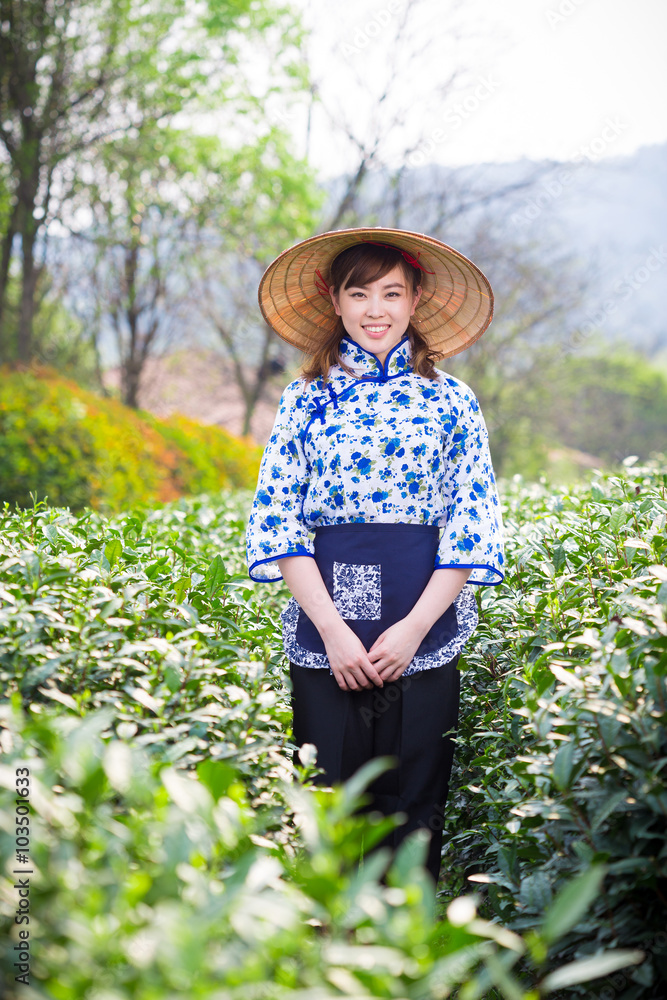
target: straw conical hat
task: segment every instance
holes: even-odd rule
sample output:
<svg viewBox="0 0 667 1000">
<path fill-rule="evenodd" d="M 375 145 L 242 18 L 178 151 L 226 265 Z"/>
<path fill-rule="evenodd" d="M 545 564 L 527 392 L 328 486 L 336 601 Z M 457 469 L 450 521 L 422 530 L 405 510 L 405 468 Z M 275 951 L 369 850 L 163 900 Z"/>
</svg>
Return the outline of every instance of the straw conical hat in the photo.
<svg viewBox="0 0 667 1000">
<path fill-rule="evenodd" d="M 421 269 L 422 294 L 412 320 L 432 348 L 444 357 L 452 356 L 466 349 L 482 335 L 491 321 L 493 313 L 493 294 L 490 284 L 480 269 L 458 251 L 427 235 L 385 228 L 358 228 L 324 233 L 301 242 L 283 252 L 269 265 L 259 284 L 259 304 L 265 320 L 282 339 L 311 355 L 321 343 L 323 334 L 333 331 L 337 318 L 326 288 L 330 264 L 339 253 L 356 244 L 366 242 L 394 246 Z"/>
</svg>

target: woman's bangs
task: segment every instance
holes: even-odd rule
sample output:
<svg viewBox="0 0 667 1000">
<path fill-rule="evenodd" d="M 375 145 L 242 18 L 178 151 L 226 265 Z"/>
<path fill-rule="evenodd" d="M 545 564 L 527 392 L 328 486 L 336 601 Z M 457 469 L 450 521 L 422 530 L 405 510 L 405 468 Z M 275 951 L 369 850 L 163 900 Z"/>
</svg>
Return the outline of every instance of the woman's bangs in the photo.
<svg viewBox="0 0 667 1000">
<path fill-rule="evenodd" d="M 414 268 L 407 263 L 398 249 L 378 247 L 366 243 L 346 249 L 332 262 L 331 269 L 330 282 L 337 290 L 350 287 L 364 287 L 384 277 L 398 265 L 403 272 L 410 291 L 416 287 Z"/>
<path fill-rule="evenodd" d="M 364 256 L 357 262 L 342 283 L 341 288 L 356 287 L 364 287 L 386 276 L 389 272 L 393 270 L 398 262 L 393 259 L 378 260 Z"/>
</svg>

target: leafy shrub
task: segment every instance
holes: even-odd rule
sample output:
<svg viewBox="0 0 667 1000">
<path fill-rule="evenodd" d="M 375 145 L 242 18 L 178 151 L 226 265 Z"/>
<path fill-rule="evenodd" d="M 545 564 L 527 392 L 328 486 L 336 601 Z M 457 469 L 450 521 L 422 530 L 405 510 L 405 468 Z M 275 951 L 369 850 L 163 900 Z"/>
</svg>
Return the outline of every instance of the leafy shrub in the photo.
<svg viewBox="0 0 667 1000">
<path fill-rule="evenodd" d="M 616 462 L 633 453 L 644 460 L 657 450 L 664 448 L 667 422 L 667 377 L 642 354 L 629 352 L 588 356 L 571 356 L 563 363 L 561 383 L 546 407 L 547 424 L 556 440 L 599 457 L 602 462 Z"/>
<path fill-rule="evenodd" d="M 6 699 L 0 706 L 0 859 L 0 911 L 11 924 L 15 910 L 15 766 L 27 766 L 31 773 L 30 815 L 32 987 L 53 998 L 160 1000 L 178 996 L 227 998 L 350 995 L 424 1000 L 458 994 L 459 1000 L 499 997 L 531 1000 L 640 960 L 641 953 L 599 954 L 590 962 L 545 972 L 545 961 L 581 917 L 598 891 L 604 869 L 593 865 L 532 922 L 530 933 L 518 934 L 478 918 L 472 896 L 453 901 L 440 921 L 421 864 L 425 846 L 420 831 L 406 841 L 382 884 L 378 878 L 388 859 L 365 852 L 385 834 L 389 820 L 358 814 L 359 795 L 383 763 L 373 762 L 346 785 L 333 791 L 308 787 L 309 770 L 294 766 L 277 628 L 276 595 L 247 581 L 241 543 L 250 495 L 234 494 L 213 503 L 205 498 L 105 517 L 89 509 L 83 516 L 43 507 L 0 514 L 0 683 Z M 14 985 L 14 931 L 2 952 L 3 995 L 18 1000 L 24 987 Z"/>
<path fill-rule="evenodd" d="M 488 909 L 516 930 L 533 926 L 563 882 L 597 862 L 607 866 L 604 887 L 588 915 L 562 943 L 557 959 L 562 961 L 610 946 L 641 947 L 651 958 L 633 973 L 624 973 L 598 995 L 588 986 L 584 996 L 661 1000 L 667 992 L 667 934 L 665 930 L 665 897 L 667 893 L 667 648 L 666 479 L 662 466 L 654 465 L 602 480 L 591 487 L 551 492 L 543 488 L 516 487 L 507 496 L 508 577 L 497 595 L 483 595 L 483 620 L 467 662 L 470 689 L 459 740 L 460 779 L 454 808 L 449 815 L 449 865 L 487 888 Z"/>
<path fill-rule="evenodd" d="M 30 986 L 40 985 L 47 997 L 89 1000 L 104 993 L 120 1000 L 166 1000 L 171 997 L 280 998 L 295 996 L 447 997 L 461 983 L 460 1000 L 474 1000 L 495 985 L 508 1000 L 530 1000 L 553 993 L 565 975 L 575 979 L 638 960 L 639 954 L 601 955 L 592 970 L 574 966 L 540 982 L 540 991 L 523 992 L 511 969 L 529 947 L 522 937 L 478 918 L 471 896 L 451 903 L 446 920 L 435 923 L 433 895 L 424 870 L 425 841 L 418 831 L 399 850 L 382 885 L 377 878 L 389 860 L 378 852 L 358 867 L 362 846 L 377 842 L 387 830 L 387 819 L 357 814 L 361 792 L 384 765 L 376 760 L 334 793 L 275 782 L 273 800 L 252 804 L 235 768 L 226 761 L 207 761 L 189 774 L 127 742 L 109 738 L 110 710 L 95 711 L 84 718 L 32 711 L 26 719 L 6 704 L 0 708 L 3 745 L 8 763 L 0 772 L 3 799 L 15 795 L 15 767 L 30 770 L 30 882 L 29 897 Z M 583 911 L 600 882 L 594 869 L 573 887 L 556 904 L 529 946 L 545 949 Z M 0 822 L 1 906 L 5 917 L 13 917 L 16 853 L 11 808 L 4 808 Z M 25 986 L 15 983 L 15 935 L 10 935 L 1 952 L 3 997 L 18 1000 Z M 294 831 L 288 845 L 266 837 L 266 813 L 270 823 L 278 801 Z"/>
<path fill-rule="evenodd" d="M 0 499 L 26 507 L 31 503 L 30 495 L 78 510 L 87 505 L 103 509 L 120 509 L 142 502 L 166 502 L 184 494 L 255 485 L 261 450 L 248 441 L 240 441 L 219 428 L 204 427 L 180 417 L 164 422 L 129 409 L 116 401 L 98 397 L 48 372 L 3 372 L 0 376 Z"/>
<path fill-rule="evenodd" d="M 254 487 L 257 479 L 261 450 L 250 440 L 236 438 L 216 427 L 199 424 L 185 417 L 177 415 L 161 421 L 144 414 L 144 418 L 155 428 L 164 440 L 176 450 L 179 456 L 178 464 L 174 470 L 174 478 L 181 494 L 198 494 L 214 492 L 221 488 Z"/>
<path fill-rule="evenodd" d="M 82 517 L 49 508 L 4 514 L 0 536 L 0 685 L 7 694 L 18 693 L 24 703 L 56 699 L 79 713 L 114 705 L 116 723 L 130 728 L 139 746 L 157 742 L 169 748 L 169 759 L 193 763 L 210 753 L 224 757 L 234 754 L 249 777 L 262 774 L 267 748 L 287 727 L 288 709 L 283 688 L 282 702 L 256 679 L 267 670 L 278 675 L 279 654 L 270 642 L 276 631 L 275 618 L 247 600 L 252 596 L 239 543 L 248 498 L 228 498 L 227 505 L 213 506 L 204 499 L 183 501 L 160 511 L 137 511 L 108 519 L 89 510 Z"/>
<path fill-rule="evenodd" d="M 4 377 L 0 382 L 0 492 L 3 499 L 13 503 L 28 504 L 30 491 L 43 496 L 48 492 L 54 505 L 71 504 L 75 507 L 84 507 L 92 498 L 92 480 L 95 468 L 93 439 L 89 431 L 82 423 L 83 411 L 80 403 L 64 384 L 54 382 L 46 383 L 30 375 Z"/>
</svg>

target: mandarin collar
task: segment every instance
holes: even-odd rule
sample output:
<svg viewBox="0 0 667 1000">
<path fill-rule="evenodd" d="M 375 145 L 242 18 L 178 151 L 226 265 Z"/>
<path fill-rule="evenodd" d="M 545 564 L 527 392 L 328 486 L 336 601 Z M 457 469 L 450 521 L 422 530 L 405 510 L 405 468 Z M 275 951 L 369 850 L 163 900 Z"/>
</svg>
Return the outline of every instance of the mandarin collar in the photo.
<svg viewBox="0 0 667 1000">
<path fill-rule="evenodd" d="M 377 356 L 363 348 L 345 333 L 339 345 L 339 351 L 341 358 L 349 368 L 353 370 L 356 376 L 360 378 L 372 376 L 384 379 L 394 376 L 412 373 L 412 349 L 407 332 L 398 344 L 391 349 L 382 364 Z"/>
</svg>

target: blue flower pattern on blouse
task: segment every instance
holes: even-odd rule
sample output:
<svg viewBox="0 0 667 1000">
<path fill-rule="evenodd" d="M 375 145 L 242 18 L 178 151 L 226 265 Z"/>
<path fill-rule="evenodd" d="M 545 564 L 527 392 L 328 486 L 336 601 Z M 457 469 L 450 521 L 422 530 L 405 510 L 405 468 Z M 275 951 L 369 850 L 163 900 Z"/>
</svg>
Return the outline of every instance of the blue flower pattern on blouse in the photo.
<svg viewBox="0 0 667 1000">
<path fill-rule="evenodd" d="M 472 567 L 469 583 L 483 585 L 499 584 L 503 578 L 502 520 L 484 420 L 475 394 L 464 383 L 441 371 L 435 381 L 413 373 L 408 335 L 381 362 L 345 335 L 339 348 L 343 362 L 355 373 L 351 376 L 338 364 L 331 369 L 328 381 L 296 379 L 283 392 L 271 437 L 265 449 L 247 532 L 247 552 L 250 577 L 261 582 L 281 579 L 275 560 L 288 555 L 314 555 L 313 530 L 319 526 L 357 522 L 384 522 L 437 525 L 442 529 L 435 567 Z"/>
</svg>

